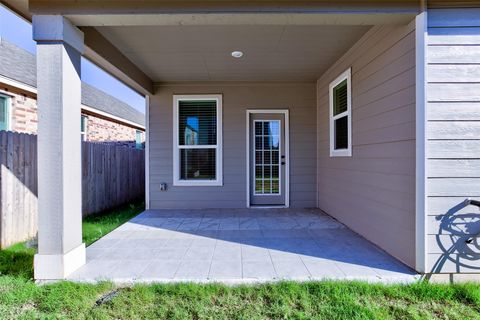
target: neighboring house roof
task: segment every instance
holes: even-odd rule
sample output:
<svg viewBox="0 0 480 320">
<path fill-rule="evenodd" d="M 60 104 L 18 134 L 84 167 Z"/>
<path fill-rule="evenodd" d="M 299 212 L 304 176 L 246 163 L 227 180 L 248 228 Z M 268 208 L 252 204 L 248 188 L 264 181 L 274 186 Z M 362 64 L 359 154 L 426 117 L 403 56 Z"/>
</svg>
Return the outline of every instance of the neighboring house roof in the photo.
<svg viewBox="0 0 480 320">
<path fill-rule="evenodd" d="M 117 99 L 112 96 L 107 94 L 102 91 L 95 88 L 83 82 L 82 85 L 82 104 L 118 117 L 127 120 L 145 127 L 145 115 L 133 108 L 129 105 Z"/>
<path fill-rule="evenodd" d="M 36 88 L 36 59 L 33 54 L 11 43 L 0 37 L 0 75 L 27 85 Z M 133 123 L 141 127 L 145 127 L 145 115 L 129 105 L 102 91 L 82 82 L 82 104 L 99 111 Z"/>
<path fill-rule="evenodd" d="M 34 55 L 27 51 L 18 47 L 15 45 L 6 41 L 2 38 L 0 38 L 0 74 L 11 79 L 18 81 L 33 87 L 36 87 L 36 60 Z"/>
</svg>

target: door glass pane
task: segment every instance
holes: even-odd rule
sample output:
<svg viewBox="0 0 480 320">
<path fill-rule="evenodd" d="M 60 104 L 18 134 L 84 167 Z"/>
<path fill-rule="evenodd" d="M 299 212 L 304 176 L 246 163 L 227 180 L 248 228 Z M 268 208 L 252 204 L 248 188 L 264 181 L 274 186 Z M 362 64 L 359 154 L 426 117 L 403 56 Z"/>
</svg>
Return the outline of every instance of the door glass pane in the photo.
<svg viewBox="0 0 480 320">
<path fill-rule="evenodd" d="M 279 154 L 280 144 L 280 120 L 257 120 L 254 122 L 255 144 L 255 195 L 268 194 L 280 194 L 280 158 Z"/>
</svg>

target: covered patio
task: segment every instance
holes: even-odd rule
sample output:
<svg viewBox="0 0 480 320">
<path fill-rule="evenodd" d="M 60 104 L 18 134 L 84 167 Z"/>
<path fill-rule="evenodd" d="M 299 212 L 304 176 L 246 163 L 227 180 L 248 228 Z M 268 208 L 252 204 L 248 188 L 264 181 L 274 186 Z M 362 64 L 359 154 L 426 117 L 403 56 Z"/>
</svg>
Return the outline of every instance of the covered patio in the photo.
<svg viewBox="0 0 480 320">
<path fill-rule="evenodd" d="M 148 282 L 219 282 L 231 284 L 293 280 L 303 281 L 328 279 L 347 280 L 361 280 L 386 283 L 409 283 L 419 279 L 415 272 L 343 225 L 318 209 L 212 209 L 208 210 L 148 210 L 128 222 L 87 248 L 87 263 L 67 278 L 71 280 L 90 282 L 101 280 L 111 280 L 117 283 Z"/>
<path fill-rule="evenodd" d="M 108 279 L 120 282 L 143 281 L 181 281 L 237 283 L 280 280 L 357 279 L 388 282 L 415 281 L 416 271 L 423 272 L 423 236 L 416 227 L 416 174 L 416 56 L 420 57 L 416 34 L 424 31 L 421 8 L 417 2 L 372 4 L 347 1 L 339 9 L 324 1 L 303 3 L 285 1 L 250 4 L 240 1 L 203 3 L 151 1 L 134 4 L 128 1 L 77 1 L 69 3 L 54 1 L 24 1 L 33 23 L 33 36 L 37 43 L 39 126 L 39 212 L 38 253 L 35 257 L 35 280 L 67 279 L 85 281 Z M 75 129 L 80 115 L 81 55 L 86 57 L 146 97 L 145 202 L 147 211 L 87 248 L 82 244 L 80 134 Z"/>
</svg>

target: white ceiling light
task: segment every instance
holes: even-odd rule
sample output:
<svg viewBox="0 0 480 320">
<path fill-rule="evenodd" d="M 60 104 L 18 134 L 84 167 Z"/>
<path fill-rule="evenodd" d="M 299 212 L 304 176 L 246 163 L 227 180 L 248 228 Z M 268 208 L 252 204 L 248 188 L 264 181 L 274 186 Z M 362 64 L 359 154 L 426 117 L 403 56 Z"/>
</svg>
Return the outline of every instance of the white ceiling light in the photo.
<svg viewBox="0 0 480 320">
<path fill-rule="evenodd" d="M 243 52 L 241 51 L 233 51 L 232 53 L 231 51 L 231 56 L 235 58 L 239 58 L 243 57 Z"/>
</svg>

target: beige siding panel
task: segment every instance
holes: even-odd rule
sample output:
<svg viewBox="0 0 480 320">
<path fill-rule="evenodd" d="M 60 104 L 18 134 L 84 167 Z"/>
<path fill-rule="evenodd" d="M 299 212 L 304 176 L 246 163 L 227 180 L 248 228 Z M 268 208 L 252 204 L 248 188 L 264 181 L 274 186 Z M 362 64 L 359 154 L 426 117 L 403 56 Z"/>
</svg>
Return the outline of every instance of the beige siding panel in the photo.
<svg viewBox="0 0 480 320">
<path fill-rule="evenodd" d="M 478 28 L 471 28 L 468 27 L 464 28 L 456 28 L 453 30 L 450 28 L 434 28 L 429 30 L 428 44 L 433 45 L 477 45 L 480 41 L 480 34 L 478 34 Z"/>
<path fill-rule="evenodd" d="M 451 82 L 460 83 L 464 82 L 468 83 L 475 82 L 480 82 L 480 65 L 440 65 L 432 64 L 427 66 L 428 77 L 430 83 L 440 83 Z M 480 42 L 480 35 L 479 40 Z"/>
<path fill-rule="evenodd" d="M 427 181 L 427 185 L 429 197 L 430 196 L 447 197 L 451 196 L 462 197 L 480 197 L 480 178 L 429 178 Z"/>
<path fill-rule="evenodd" d="M 391 254 L 412 267 L 415 263 L 415 65 L 414 52 L 415 44 L 414 25 L 395 27 L 374 27 L 324 74 L 317 82 L 317 146 L 318 206 Z M 349 67 L 352 67 L 352 157 L 340 158 L 330 158 L 329 153 L 328 87 L 330 82 Z"/>
<path fill-rule="evenodd" d="M 462 235 L 469 236 L 477 234 L 479 230 L 472 229 L 471 224 L 477 222 L 478 210 L 471 207 L 462 213 L 457 213 L 454 215 L 445 214 L 447 215 L 429 216 L 427 218 L 427 233 L 434 236 L 441 235 L 439 236 L 447 235 L 451 235 L 455 236 Z"/>
<path fill-rule="evenodd" d="M 429 46 L 428 51 L 427 62 L 430 63 L 443 64 L 466 63 L 480 63 L 480 46 L 465 46 L 458 45 L 454 46 Z"/>
<path fill-rule="evenodd" d="M 428 139 L 432 140 L 436 139 L 455 140 L 453 139 L 462 140 L 476 140 L 480 139 L 480 121 L 429 121 L 427 125 L 427 133 Z"/>
<path fill-rule="evenodd" d="M 443 234 L 427 235 L 427 248 L 431 254 L 460 254 L 468 252 L 476 252 L 475 244 L 470 245 L 465 242 L 472 235 L 458 232 L 453 234 Z M 451 223 L 446 220 L 445 222 Z"/>
<path fill-rule="evenodd" d="M 283 83 L 279 84 L 267 83 L 199 83 L 197 84 L 170 84 L 158 86 L 156 93 L 150 101 L 150 203 L 152 209 L 163 208 L 242 208 L 246 206 L 246 109 L 290 109 L 290 207 L 316 207 L 316 154 L 314 146 L 316 145 L 316 100 L 314 83 Z M 223 177 L 224 185 L 220 187 L 178 187 L 172 185 L 173 179 L 172 140 L 173 94 L 212 94 L 219 93 L 223 95 Z M 168 184 L 168 191 L 159 192 L 159 184 L 164 182 Z"/>
<path fill-rule="evenodd" d="M 427 154 L 428 158 L 433 159 L 476 159 L 480 158 L 479 152 L 480 148 L 480 140 L 456 140 L 452 141 L 446 140 L 427 141 Z"/>
<path fill-rule="evenodd" d="M 444 159 L 438 160 L 430 159 L 428 167 L 428 176 L 434 178 L 443 178 L 448 177 L 457 178 L 470 178 L 474 177 L 479 178 L 480 176 L 480 159 L 469 160 L 457 159 Z"/>
<path fill-rule="evenodd" d="M 429 83 L 427 86 L 427 98 L 429 102 L 439 102 L 443 101 L 452 102 L 480 102 L 480 83 L 461 83 L 461 80 L 456 83 Z M 478 54 L 480 57 L 480 50 Z"/>
<path fill-rule="evenodd" d="M 445 197 L 429 197 L 427 200 L 427 214 L 430 215 L 435 216 L 459 214 L 474 212 L 478 213 L 478 209 L 473 206 L 465 206 L 464 202 L 465 198 L 463 197 L 458 197 L 449 196 Z M 480 202 L 480 197 L 471 197 L 471 199 L 479 200 Z"/>
<path fill-rule="evenodd" d="M 429 103 L 427 110 L 427 116 L 430 121 L 435 120 L 471 120 L 480 121 L 480 102 L 458 102 L 454 103 L 450 102 L 440 102 L 436 103 Z"/>
<path fill-rule="evenodd" d="M 428 263 L 427 268 L 433 272 L 440 273 L 480 273 L 480 267 L 478 267 L 478 264 L 475 260 L 477 259 L 467 259 L 465 254 L 454 254 L 430 254 L 427 263 Z"/>
</svg>

